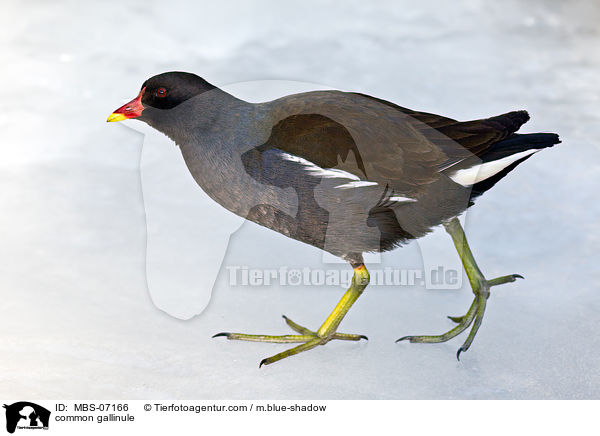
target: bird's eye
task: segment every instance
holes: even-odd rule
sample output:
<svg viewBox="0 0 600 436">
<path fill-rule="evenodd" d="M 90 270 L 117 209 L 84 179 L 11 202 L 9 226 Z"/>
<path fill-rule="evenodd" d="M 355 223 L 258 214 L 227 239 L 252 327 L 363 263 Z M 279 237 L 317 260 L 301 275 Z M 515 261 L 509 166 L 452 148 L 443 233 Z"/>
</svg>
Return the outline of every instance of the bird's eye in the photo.
<svg viewBox="0 0 600 436">
<path fill-rule="evenodd" d="M 167 92 L 165 88 L 161 87 L 162 88 L 158 88 L 155 94 L 158 97 L 165 97 L 167 94 Z"/>
</svg>

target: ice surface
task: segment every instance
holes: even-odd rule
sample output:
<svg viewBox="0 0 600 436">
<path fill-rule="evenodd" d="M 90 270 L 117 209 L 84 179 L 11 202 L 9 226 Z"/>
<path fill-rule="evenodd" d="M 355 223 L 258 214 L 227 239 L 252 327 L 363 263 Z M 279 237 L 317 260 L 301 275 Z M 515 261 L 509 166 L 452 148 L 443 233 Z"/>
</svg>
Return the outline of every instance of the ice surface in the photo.
<svg viewBox="0 0 600 436">
<path fill-rule="evenodd" d="M 224 4 L 191 2 L 7 3 L 0 19 L 2 97 L 0 107 L 1 294 L 0 395 L 6 398 L 295 398 L 600 398 L 600 269 L 597 258 L 600 245 L 598 188 L 600 179 L 599 8 L 594 2 L 463 2 L 343 2 L 228 2 Z M 152 203 L 143 203 L 141 174 L 148 175 L 144 188 L 170 175 L 140 169 L 144 136 L 125 125 L 105 124 L 108 113 L 133 97 L 146 77 L 167 70 L 187 70 L 234 91 L 239 82 L 279 79 L 279 88 L 265 85 L 264 93 L 251 96 L 257 102 L 300 90 L 289 80 L 369 93 L 409 107 L 467 120 L 525 108 L 533 115 L 524 132 L 552 131 L 560 134 L 563 143 L 530 159 L 487 194 L 468 212 L 466 230 L 478 262 L 488 277 L 521 272 L 527 280 L 493 289 L 483 325 L 471 349 L 457 362 L 453 355 L 465 336 L 441 345 L 394 344 L 394 339 L 407 334 L 436 334 L 452 327 L 445 316 L 463 314 L 473 297 L 466 285 L 459 291 L 426 290 L 419 286 L 370 286 L 342 324 L 341 330 L 369 335 L 369 343 L 335 343 L 258 370 L 258 361 L 286 348 L 282 345 L 231 342 L 210 337 L 218 331 L 288 333 L 280 314 L 317 328 L 342 294 L 342 286 L 230 286 L 228 266 L 287 268 L 323 267 L 323 255 L 317 250 L 247 222 L 231 238 L 221 270 L 211 271 L 216 281 L 207 310 L 186 322 L 162 312 L 190 300 L 185 282 L 174 282 L 172 297 L 152 302 L 146 279 L 146 210 Z M 438 250 L 425 263 L 456 266 L 451 240 L 439 230 L 422 241 L 382 256 L 380 267 L 421 268 L 421 249 Z M 179 211 L 210 210 L 210 222 L 228 222 L 235 227 L 235 218 L 216 208 L 204 194 L 186 191 L 179 201 L 165 194 L 164 203 Z M 171 153 L 176 166 L 180 151 L 158 134 L 145 144 L 144 152 Z M 217 244 L 225 235 L 209 230 L 197 256 L 218 257 Z M 194 314 L 203 303 L 195 299 L 188 308 Z"/>
</svg>

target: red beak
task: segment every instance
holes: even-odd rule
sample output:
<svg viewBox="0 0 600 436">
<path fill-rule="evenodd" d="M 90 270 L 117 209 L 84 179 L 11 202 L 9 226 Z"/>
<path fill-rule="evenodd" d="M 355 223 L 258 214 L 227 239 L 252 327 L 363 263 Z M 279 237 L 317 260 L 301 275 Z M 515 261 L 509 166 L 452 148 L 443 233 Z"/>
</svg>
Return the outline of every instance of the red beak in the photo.
<svg viewBox="0 0 600 436">
<path fill-rule="evenodd" d="M 145 87 L 140 91 L 137 97 L 116 110 L 108 117 L 107 122 L 115 122 L 138 117 L 142 114 L 144 107 L 141 102 Z"/>
</svg>

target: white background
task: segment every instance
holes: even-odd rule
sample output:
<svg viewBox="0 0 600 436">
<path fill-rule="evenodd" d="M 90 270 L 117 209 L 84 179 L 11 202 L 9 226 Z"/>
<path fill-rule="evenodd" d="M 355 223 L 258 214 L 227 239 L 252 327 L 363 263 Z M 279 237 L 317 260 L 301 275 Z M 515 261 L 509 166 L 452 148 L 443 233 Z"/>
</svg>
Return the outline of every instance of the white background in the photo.
<svg viewBox="0 0 600 436">
<path fill-rule="evenodd" d="M 330 400 L 312 401 L 234 401 L 228 400 L 206 401 L 127 401 L 128 412 L 74 412 L 75 407 L 91 403 L 82 401 L 60 401 L 68 409 L 63 412 L 56 411 L 57 402 L 40 400 L 40 405 L 51 411 L 48 434 L 72 435 L 141 434 L 188 434 L 194 432 L 210 432 L 214 429 L 224 434 L 235 434 L 260 435 L 285 430 L 286 435 L 304 435 L 310 432 L 322 434 L 328 432 L 353 435 L 369 433 L 384 434 L 392 432 L 401 434 L 434 435 L 458 430 L 465 435 L 478 435 L 484 428 L 486 434 L 492 436 L 501 435 L 560 434 L 597 435 L 597 430 L 590 422 L 597 405 L 593 402 L 554 401 L 550 402 L 534 401 L 523 402 L 491 401 L 470 402 L 462 401 L 334 401 Z M 258 405 L 267 408 L 274 405 L 278 407 L 326 407 L 326 411 L 257 411 Z M 96 423 L 97 417 L 111 414 L 121 416 L 132 415 L 135 421 Z M 172 405 L 173 409 L 187 407 L 188 411 L 156 411 L 156 402 L 167 409 Z M 202 406 L 215 410 L 196 413 L 188 409 Z M 220 411 L 215 406 L 226 409 L 231 407 L 238 411 Z M 28 434 L 29 430 L 17 429 L 16 434 Z M 93 418 L 86 421 L 71 421 L 83 417 Z M 144 411 L 145 404 L 151 404 L 151 411 Z M 95 401 L 96 408 L 106 403 Z M 573 420 L 574 414 L 585 419 Z M 4 419 L 0 416 L 0 425 L 4 426 Z M 433 409 L 437 419 L 431 419 Z M 247 411 L 239 411 L 242 406 Z"/>
<path fill-rule="evenodd" d="M 0 41 L 2 53 L 0 115 L 0 296 L 0 398 L 190 399 L 549 399 L 598 398 L 600 394 L 600 314 L 598 251 L 600 247 L 598 185 L 600 179 L 599 8 L 595 2 L 489 2 L 466 0 L 458 2 L 234 2 L 89 2 L 5 2 L 0 20 Z M 395 344 L 394 339 L 409 334 L 437 334 L 453 326 L 444 316 L 464 314 L 472 299 L 471 291 L 428 291 L 420 287 L 369 287 L 342 324 L 341 331 L 369 335 L 369 343 L 334 343 L 259 370 L 258 361 L 284 349 L 285 345 L 236 343 L 210 337 L 220 331 L 286 334 L 281 314 L 316 329 L 341 296 L 343 289 L 323 287 L 230 288 L 226 264 L 265 267 L 323 265 L 319 251 L 247 222 L 230 240 L 223 267 L 198 288 L 206 295 L 217 278 L 207 310 L 187 321 L 168 315 L 153 304 L 146 280 L 146 218 L 140 176 L 143 136 L 127 126 L 104 123 L 110 112 L 136 95 L 142 82 L 153 74 L 170 70 L 192 71 L 221 87 L 256 80 L 298 81 L 363 92 L 409 107 L 467 120 L 525 108 L 533 116 L 523 132 L 559 132 L 563 143 L 530 159 L 479 200 L 467 217 L 466 231 L 479 264 L 488 277 L 521 272 L 527 280 L 493 289 L 484 323 L 471 349 L 457 362 L 454 356 L 464 337 L 441 345 Z M 382 256 L 383 266 L 414 267 L 422 263 L 418 243 Z M 439 264 L 457 264 L 450 239 L 440 230 L 423 241 L 439 249 Z M 204 195 L 192 201 L 185 194 L 172 200 L 180 210 L 219 210 Z M 214 253 L 221 249 L 222 239 L 207 229 L 198 253 Z M 172 301 L 188 303 L 190 294 L 173 286 Z M 264 87 L 264 100 L 293 89 Z M 180 152 L 164 137 L 161 143 L 177 157 Z"/>
</svg>

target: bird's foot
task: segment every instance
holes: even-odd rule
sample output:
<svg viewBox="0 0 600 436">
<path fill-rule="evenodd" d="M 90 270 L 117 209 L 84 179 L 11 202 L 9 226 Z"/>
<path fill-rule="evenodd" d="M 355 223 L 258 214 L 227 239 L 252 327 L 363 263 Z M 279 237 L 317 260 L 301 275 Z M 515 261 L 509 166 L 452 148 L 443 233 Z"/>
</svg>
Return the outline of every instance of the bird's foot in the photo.
<svg viewBox="0 0 600 436">
<path fill-rule="evenodd" d="M 399 339 L 396 342 L 407 340 L 412 343 L 438 343 L 445 342 L 455 337 L 464 331 L 472 324 L 473 326 L 467 338 L 464 343 L 458 350 L 456 356 L 460 361 L 460 354 L 467 351 L 471 345 L 481 324 L 484 314 L 491 287 L 515 281 L 518 278 L 524 278 L 518 274 L 512 274 L 489 280 L 482 278 L 478 280 L 478 286 L 473 290 L 475 297 L 472 304 L 466 314 L 462 316 L 448 316 L 449 319 L 458 324 L 457 326 L 445 333 L 440 335 L 426 336 L 406 336 Z"/>
<path fill-rule="evenodd" d="M 324 345 L 332 340 L 360 341 L 362 339 L 369 340 L 365 335 L 341 333 L 334 331 L 323 333 L 313 331 L 296 323 L 284 315 L 283 317 L 288 326 L 293 330 L 300 334 L 294 335 L 262 335 L 235 333 L 229 333 L 225 332 L 214 335 L 213 338 L 223 336 L 230 340 L 240 340 L 258 342 L 283 343 L 300 343 L 300 345 L 277 354 L 261 361 L 259 367 L 270 364 L 299 353 L 314 348 L 319 345 Z"/>
<path fill-rule="evenodd" d="M 300 334 L 279 336 L 263 335 L 255 335 L 235 333 L 219 333 L 212 337 L 224 336 L 231 340 L 242 340 L 260 342 L 285 343 L 300 343 L 300 345 L 262 360 L 259 366 L 271 364 L 283 359 L 325 344 L 334 339 L 341 340 L 357 341 L 368 338 L 362 335 L 338 333 L 337 328 L 350 308 L 362 293 L 369 281 L 369 274 L 363 263 L 354 266 L 354 274 L 350 287 L 318 330 L 314 331 L 297 324 L 285 316 L 282 316 L 290 328 Z"/>
</svg>

